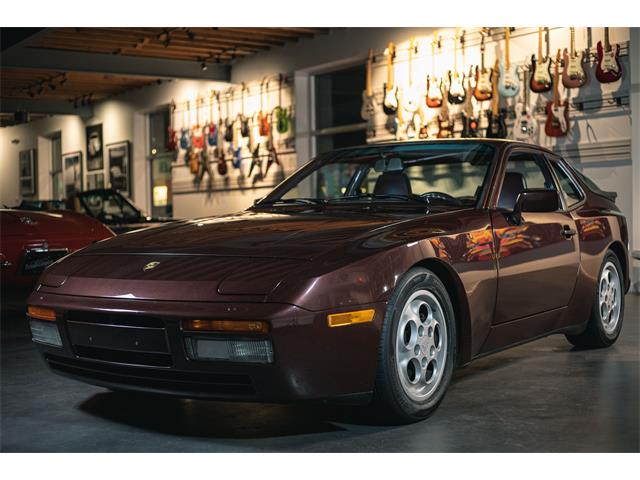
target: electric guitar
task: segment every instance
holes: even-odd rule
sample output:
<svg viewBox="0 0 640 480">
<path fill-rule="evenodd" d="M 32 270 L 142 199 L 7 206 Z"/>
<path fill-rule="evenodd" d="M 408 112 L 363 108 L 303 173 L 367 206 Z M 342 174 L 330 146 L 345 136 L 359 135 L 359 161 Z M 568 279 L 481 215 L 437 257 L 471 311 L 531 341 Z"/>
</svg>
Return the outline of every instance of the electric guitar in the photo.
<svg viewBox="0 0 640 480">
<path fill-rule="evenodd" d="M 596 77 L 600 83 L 611 83 L 619 80 L 622 76 L 623 72 L 621 64 L 619 60 L 619 53 L 620 47 L 617 43 L 614 47 L 609 43 L 609 28 L 604 26 L 604 47 L 601 41 L 598 41 L 597 46 L 597 54 Z"/>
<path fill-rule="evenodd" d="M 259 140 L 260 136 L 259 127 L 259 114 L 256 119 L 254 115 L 254 123 L 251 128 L 251 132 L 249 142 L 249 149 L 251 152 L 252 158 L 248 176 L 251 177 L 253 172 L 256 167 L 258 168 L 258 178 L 262 178 L 262 164 L 259 153 L 260 151 L 260 144 Z"/>
<path fill-rule="evenodd" d="M 465 87 L 464 89 L 465 74 L 460 75 L 457 69 L 457 45 L 459 40 L 463 46 L 464 44 L 464 32 L 461 38 L 457 30 L 454 43 L 454 65 L 453 74 L 451 70 L 448 72 L 449 84 L 447 97 L 450 104 L 460 104 L 464 103 L 466 94 Z"/>
<path fill-rule="evenodd" d="M 500 76 L 498 86 L 498 91 L 501 96 L 506 97 L 511 97 L 516 96 L 519 92 L 520 86 L 518 74 L 518 67 L 510 62 L 509 51 L 510 27 L 505 27 L 505 55 L 504 62 L 501 62 L 499 66 L 499 72 Z"/>
<path fill-rule="evenodd" d="M 271 168 L 274 164 L 280 166 L 281 164 L 279 160 L 274 141 L 272 128 L 273 128 L 273 122 L 271 122 L 272 129 L 270 129 L 269 134 L 267 141 L 267 149 L 268 153 L 267 164 L 265 169 L 264 176 L 266 176 Z"/>
<path fill-rule="evenodd" d="M 178 144 L 177 133 L 174 128 L 174 116 L 176 108 L 175 102 L 172 99 L 170 106 L 170 124 L 167 130 L 167 138 L 165 147 L 167 151 L 174 151 L 178 148 Z"/>
<path fill-rule="evenodd" d="M 366 86 L 362 93 L 362 104 L 360 114 L 362 119 L 366 121 L 370 124 L 374 118 L 375 112 L 375 102 L 372 84 L 372 82 L 373 50 L 369 49 L 367 62 L 366 77 Z"/>
<path fill-rule="evenodd" d="M 384 85 L 384 91 L 383 110 L 386 115 L 393 115 L 398 110 L 397 86 L 394 85 L 394 79 L 393 62 L 395 58 L 395 46 L 391 41 L 385 51 L 387 59 L 387 81 Z"/>
<path fill-rule="evenodd" d="M 567 88 L 579 88 L 585 85 L 587 81 L 587 74 L 583 66 L 584 60 L 584 52 L 580 55 L 575 50 L 575 28 L 570 26 L 570 50 L 564 49 L 564 67 L 562 75 L 562 84 Z"/>
<path fill-rule="evenodd" d="M 561 51 L 558 49 L 554 72 L 554 81 L 553 100 L 548 102 L 546 107 L 547 117 L 545 125 L 545 132 L 547 136 L 556 137 L 565 136 L 568 132 L 569 127 L 568 112 L 568 103 L 566 100 L 561 102 L 558 90 L 559 74 L 559 66 L 561 59 Z"/>
<path fill-rule="evenodd" d="M 190 103 L 188 100 L 186 103 L 187 108 L 186 111 L 183 111 L 183 125 L 181 129 L 180 148 L 184 150 L 187 150 L 191 148 L 190 130 L 188 126 L 187 116 L 190 123 Z"/>
<path fill-rule="evenodd" d="M 202 99 L 199 96 L 196 100 L 196 126 L 192 128 L 192 134 L 191 141 L 193 149 L 203 149 L 205 145 L 205 138 L 203 132 L 203 128 L 201 127 L 199 122 L 200 120 L 199 116 Z"/>
<path fill-rule="evenodd" d="M 249 123 L 249 118 L 245 114 L 245 95 L 246 87 L 243 82 L 241 93 L 241 111 L 238 119 L 240 123 L 240 132 L 241 136 L 245 138 L 249 137 L 250 132 Z"/>
<path fill-rule="evenodd" d="M 462 113 L 462 131 L 461 136 L 464 138 L 474 138 L 478 137 L 478 119 L 475 117 L 472 104 L 472 100 L 474 88 L 471 83 L 472 73 L 472 66 L 469 73 L 467 92 L 466 96 L 465 107 Z"/>
<path fill-rule="evenodd" d="M 216 92 L 212 91 L 210 94 L 209 111 L 209 122 L 206 128 L 206 132 L 207 144 L 211 147 L 216 147 L 218 138 L 217 132 L 217 128 L 213 118 L 213 101 L 216 96 Z"/>
<path fill-rule="evenodd" d="M 523 80 L 523 100 L 516 108 L 516 118 L 513 131 L 513 138 L 516 140 L 531 143 L 537 135 L 538 127 L 537 122 L 533 116 L 529 106 L 530 105 L 528 84 L 530 72 L 528 68 L 523 68 L 524 77 Z"/>
<path fill-rule="evenodd" d="M 282 74 L 279 75 L 278 96 L 278 106 L 274 110 L 276 118 L 276 128 L 279 133 L 282 134 L 286 133 L 289 129 L 290 117 L 290 113 L 287 108 L 282 106 L 282 88 L 283 78 Z"/>
<path fill-rule="evenodd" d="M 417 47 L 413 38 L 410 40 L 409 53 L 409 77 L 408 88 L 403 93 L 403 107 L 407 112 L 411 114 L 415 113 L 418 109 L 420 101 L 420 94 L 418 86 L 413 82 L 412 73 L 413 67 L 412 69 L 413 55 L 416 53 Z"/>
<path fill-rule="evenodd" d="M 437 138 L 449 138 L 453 137 L 453 124 L 450 119 L 447 102 L 443 102 L 441 109 L 437 117 L 438 127 Z M 443 84 L 443 96 L 448 96 L 448 86 L 445 84 Z"/>
<path fill-rule="evenodd" d="M 437 45 L 439 51 L 441 47 L 441 41 L 435 32 L 431 45 L 432 51 L 432 66 L 431 75 L 427 75 L 427 86 L 426 105 L 431 108 L 439 108 L 442 104 L 443 98 L 441 85 L 436 75 L 436 55 L 435 50 Z"/>
<path fill-rule="evenodd" d="M 538 29 L 538 56 L 532 55 L 531 60 L 531 68 L 533 73 L 530 77 L 530 89 L 536 93 L 542 93 L 550 91 L 552 87 L 551 66 L 551 58 L 548 52 L 549 45 L 548 40 L 548 29 L 546 32 L 546 36 L 547 40 L 546 44 L 547 48 L 547 53 L 546 57 L 543 57 L 542 49 L 543 33 L 544 28 L 540 27 Z"/>
<path fill-rule="evenodd" d="M 485 33 L 483 29 L 481 32 L 481 43 L 480 47 L 481 53 L 481 62 L 479 66 L 476 66 L 475 75 L 475 86 L 473 90 L 473 96 L 480 102 L 490 100 L 492 96 L 492 70 L 485 67 Z"/>
<path fill-rule="evenodd" d="M 234 132 L 233 123 L 234 123 L 231 119 L 231 115 L 229 101 L 230 97 L 233 93 L 232 90 L 227 93 L 226 108 L 225 131 L 224 138 L 226 142 L 232 142 L 234 139 Z"/>
<path fill-rule="evenodd" d="M 216 147 L 214 149 L 214 156 L 217 160 L 217 170 L 219 174 L 223 176 L 227 174 L 227 167 L 225 155 L 224 144 L 225 140 L 223 130 L 220 126 L 222 125 L 222 117 L 220 97 L 218 92 L 217 96 L 218 120 L 217 137 Z"/>
<path fill-rule="evenodd" d="M 269 121 L 269 116 L 266 112 L 268 111 L 268 82 L 265 78 L 261 83 L 260 98 L 260 110 L 258 115 L 259 131 L 259 136 L 265 137 L 269 135 L 270 128 Z M 264 109 L 263 106 L 263 92 L 266 88 L 267 93 L 267 97 L 264 103 Z M 266 81 L 266 87 L 264 86 Z"/>
<path fill-rule="evenodd" d="M 493 94 L 491 110 L 486 112 L 488 126 L 487 124 L 486 137 L 489 138 L 506 138 L 507 134 L 507 130 L 503 113 L 499 110 L 499 102 L 500 90 L 498 87 L 498 81 L 500 65 L 500 61 L 496 59 L 494 68 L 492 81 L 493 85 Z"/>
</svg>

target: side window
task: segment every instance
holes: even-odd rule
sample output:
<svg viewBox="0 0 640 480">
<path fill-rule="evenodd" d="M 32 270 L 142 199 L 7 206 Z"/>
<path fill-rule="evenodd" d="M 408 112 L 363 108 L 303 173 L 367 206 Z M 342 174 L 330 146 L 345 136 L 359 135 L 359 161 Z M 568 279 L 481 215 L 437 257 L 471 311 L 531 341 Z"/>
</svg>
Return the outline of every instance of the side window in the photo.
<svg viewBox="0 0 640 480">
<path fill-rule="evenodd" d="M 567 173 L 562 166 L 552 159 L 550 163 L 559 181 L 560 189 L 564 195 L 567 208 L 570 208 L 580 202 L 583 197 L 581 192 L 571 177 Z"/>
<path fill-rule="evenodd" d="M 520 192 L 527 189 L 546 189 L 557 190 L 551 174 L 545 162 L 544 156 L 536 153 L 523 151 L 514 153 L 509 157 L 497 207 L 512 210 Z"/>
</svg>

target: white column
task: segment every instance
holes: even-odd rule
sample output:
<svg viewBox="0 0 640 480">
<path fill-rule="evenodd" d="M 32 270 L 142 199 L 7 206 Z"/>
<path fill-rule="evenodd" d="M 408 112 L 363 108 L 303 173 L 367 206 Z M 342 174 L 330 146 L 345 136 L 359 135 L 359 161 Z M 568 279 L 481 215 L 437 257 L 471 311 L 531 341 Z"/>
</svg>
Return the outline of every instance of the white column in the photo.
<svg viewBox="0 0 640 480">
<path fill-rule="evenodd" d="M 632 155 L 632 181 L 633 191 L 632 220 L 633 230 L 631 237 L 631 251 L 640 252 L 640 27 L 634 27 L 630 29 L 630 58 L 631 89 L 630 100 L 632 120 L 631 131 Z M 636 259 L 632 259 L 632 267 L 631 271 L 632 287 L 636 292 L 640 292 L 640 260 Z"/>
</svg>

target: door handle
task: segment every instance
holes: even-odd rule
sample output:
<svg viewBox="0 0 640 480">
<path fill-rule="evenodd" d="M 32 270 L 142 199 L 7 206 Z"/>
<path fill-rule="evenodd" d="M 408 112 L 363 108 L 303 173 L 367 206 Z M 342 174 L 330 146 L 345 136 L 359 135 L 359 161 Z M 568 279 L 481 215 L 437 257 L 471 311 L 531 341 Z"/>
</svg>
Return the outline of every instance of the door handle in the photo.
<svg viewBox="0 0 640 480">
<path fill-rule="evenodd" d="M 576 230 L 569 227 L 570 226 L 565 225 L 562 230 L 562 234 L 568 239 L 574 236 L 577 232 Z"/>
</svg>

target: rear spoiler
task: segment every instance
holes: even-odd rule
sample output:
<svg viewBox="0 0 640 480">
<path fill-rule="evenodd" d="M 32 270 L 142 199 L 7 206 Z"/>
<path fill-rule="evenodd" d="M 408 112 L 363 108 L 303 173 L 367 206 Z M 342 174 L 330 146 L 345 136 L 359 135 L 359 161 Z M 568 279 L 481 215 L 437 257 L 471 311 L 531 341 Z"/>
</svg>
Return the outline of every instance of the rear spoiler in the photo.
<svg viewBox="0 0 640 480">
<path fill-rule="evenodd" d="M 597 192 L 593 192 L 601 196 L 602 196 L 615 203 L 618 195 L 617 192 L 609 191 L 601 191 Z"/>
</svg>

